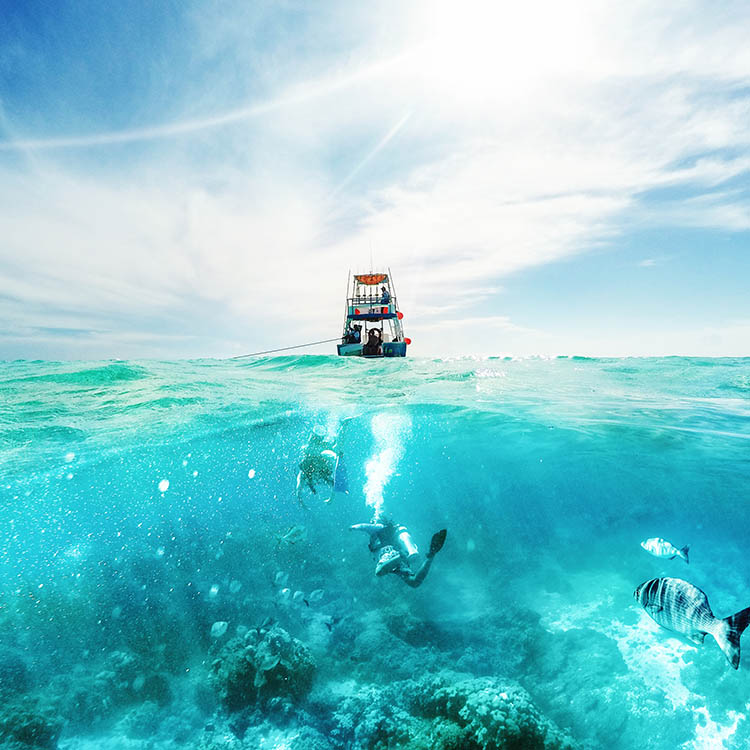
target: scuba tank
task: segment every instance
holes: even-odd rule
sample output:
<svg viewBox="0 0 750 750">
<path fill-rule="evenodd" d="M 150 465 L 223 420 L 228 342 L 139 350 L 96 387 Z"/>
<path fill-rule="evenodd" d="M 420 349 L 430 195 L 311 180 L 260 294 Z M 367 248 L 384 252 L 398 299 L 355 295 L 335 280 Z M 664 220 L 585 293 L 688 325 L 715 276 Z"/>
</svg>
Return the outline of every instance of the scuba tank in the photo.
<svg viewBox="0 0 750 750">
<path fill-rule="evenodd" d="M 402 554 L 409 560 L 420 553 L 419 552 L 417 546 L 413 541 L 407 529 L 403 526 L 399 526 L 396 530 L 396 534 Z"/>
</svg>

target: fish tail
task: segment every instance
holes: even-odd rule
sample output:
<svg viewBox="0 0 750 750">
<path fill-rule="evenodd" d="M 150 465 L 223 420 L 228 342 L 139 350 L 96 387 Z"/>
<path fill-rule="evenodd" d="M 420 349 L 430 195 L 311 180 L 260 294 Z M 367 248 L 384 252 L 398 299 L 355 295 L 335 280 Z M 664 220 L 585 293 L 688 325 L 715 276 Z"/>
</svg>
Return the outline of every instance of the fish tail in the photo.
<svg viewBox="0 0 750 750">
<path fill-rule="evenodd" d="M 738 669 L 740 660 L 740 637 L 750 622 L 750 606 L 721 621 L 723 627 L 715 636 L 718 644 L 724 653 L 729 663 L 734 669 Z"/>
<path fill-rule="evenodd" d="M 686 564 L 689 564 L 689 545 L 686 545 L 680 549 L 679 552 L 680 557 L 681 557 L 685 560 Z"/>
</svg>

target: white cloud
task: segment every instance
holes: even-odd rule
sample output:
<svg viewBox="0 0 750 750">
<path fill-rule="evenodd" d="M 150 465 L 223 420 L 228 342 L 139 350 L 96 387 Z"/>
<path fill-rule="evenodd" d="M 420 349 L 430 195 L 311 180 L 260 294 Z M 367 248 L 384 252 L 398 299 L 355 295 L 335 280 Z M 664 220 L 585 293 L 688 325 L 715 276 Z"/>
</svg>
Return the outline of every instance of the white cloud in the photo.
<svg viewBox="0 0 750 750">
<path fill-rule="evenodd" d="M 233 350 L 279 345 L 338 333 L 346 268 L 368 266 L 372 243 L 376 262 L 393 266 L 402 306 L 416 331 L 414 353 L 444 344 L 429 332 L 429 320 L 451 313 L 451 330 L 501 329 L 516 345 L 556 346 L 556 341 L 497 316 L 478 316 L 474 305 L 495 295 L 503 277 L 599 248 L 633 225 L 668 223 L 743 231 L 750 229 L 746 193 L 724 184 L 750 174 L 750 98 L 739 85 L 750 72 L 750 52 L 742 31 L 750 20 L 750 9 L 740 3 L 723 12 L 695 2 L 678 7 L 641 2 L 507 5 L 473 0 L 464 3 L 380 4 L 371 9 L 339 4 L 308 41 L 319 54 L 294 58 L 295 43 L 287 41 L 268 51 L 253 47 L 262 19 L 239 6 L 208 17 L 196 10 L 197 47 L 207 60 L 226 47 L 225 72 L 236 51 L 234 85 L 246 68 L 261 76 L 264 98 L 203 116 L 198 106 L 228 92 L 204 91 L 194 82 L 193 108 L 181 120 L 114 133 L 23 139 L 1 148 L 8 165 L 0 173 L 0 266 L 5 324 L 24 332 L 58 327 L 118 333 L 141 329 L 163 337 L 170 354 L 200 354 L 212 338 Z M 154 141 L 129 163 L 92 171 L 64 149 Z M 373 33 L 337 55 L 320 52 L 338 24 Z M 647 202 L 642 195 L 652 189 L 692 191 L 679 201 Z M 16 150 L 34 156 L 27 168 L 11 160 Z M 656 265 L 660 258 L 645 258 L 639 265 Z"/>
</svg>

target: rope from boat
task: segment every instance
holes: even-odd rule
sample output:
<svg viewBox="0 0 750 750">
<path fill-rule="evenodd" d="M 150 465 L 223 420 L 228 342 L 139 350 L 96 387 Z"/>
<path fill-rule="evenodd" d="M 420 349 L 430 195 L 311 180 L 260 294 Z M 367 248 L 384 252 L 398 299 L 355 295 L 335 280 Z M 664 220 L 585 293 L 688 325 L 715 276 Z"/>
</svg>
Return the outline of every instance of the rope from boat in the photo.
<svg viewBox="0 0 750 750">
<path fill-rule="evenodd" d="M 329 343 L 342 340 L 340 336 L 335 338 L 291 346 L 268 350 L 230 357 L 229 359 L 233 360 L 268 354 L 293 349 L 311 346 L 325 343 Z"/>
</svg>

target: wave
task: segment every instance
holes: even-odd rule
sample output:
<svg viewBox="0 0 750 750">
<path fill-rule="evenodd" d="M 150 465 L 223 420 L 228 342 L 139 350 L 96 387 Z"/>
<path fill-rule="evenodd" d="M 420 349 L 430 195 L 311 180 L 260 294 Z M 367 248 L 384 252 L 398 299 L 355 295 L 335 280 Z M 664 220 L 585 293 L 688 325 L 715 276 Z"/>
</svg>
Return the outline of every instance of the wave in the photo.
<svg viewBox="0 0 750 750">
<path fill-rule="evenodd" d="M 79 370 L 32 375 L 4 382 L 9 383 L 33 382 L 38 383 L 53 383 L 63 385 L 74 385 L 97 386 L 137 380 L 147 377 L 148 372 L 144 367 L 131 364 L 115 363 Z"/>
</svg>

